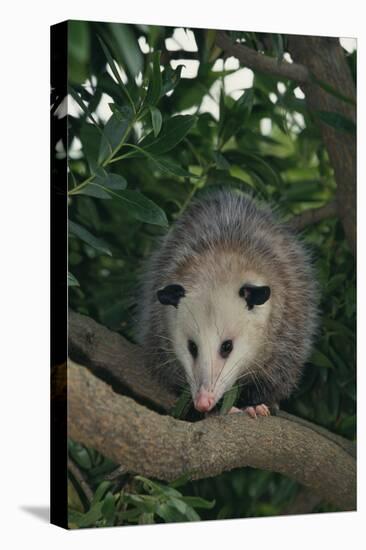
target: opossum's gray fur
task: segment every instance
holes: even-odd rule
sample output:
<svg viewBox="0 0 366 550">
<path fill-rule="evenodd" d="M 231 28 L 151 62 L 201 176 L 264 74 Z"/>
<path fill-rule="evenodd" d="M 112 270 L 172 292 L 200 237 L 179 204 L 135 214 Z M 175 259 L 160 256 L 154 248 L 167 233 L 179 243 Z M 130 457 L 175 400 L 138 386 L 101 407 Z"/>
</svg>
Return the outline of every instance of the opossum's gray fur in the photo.
<svg viewBox="0 0 366 550">
<path fill-rule="evenodd" d="M 261 384 L 255 383 L 246 399 L 253 402 L 276 403 L 290 395 L 299 381 L 304 364 L 308 358 L 317 324 L 317 312 L 318 290 L 309 256 L 305 248 L 290 228 L 277 222 L 269 208 L 258 206 L 252 198 L 232 191 L 222 190 L 205 196 L 198 200 L 194 200 L 170 231 L 158 244 L 157 249 L 146 266 L 139 303 L 140 314 L 138 324 L 139 339 L 146 353 L 146 364 L 164 384 L 172 388 L 182 386 L 184 371 L 175 357 L 162 313 L 164 307 L 157 300 L 157 291 L 166 285 L 179 282 L 178 272 L 189 269 L 207 249 L 213 250 L 217 247 L 240 251 L 255 268 L 266 275 L 269 280 L 275 302 L 271 313 L 268 337 L 264 345 L 266 352 L 263 360 L 266 366 L 258 374 Z M 209 284 L 207 279 L 196 284 Z M 211 268 L 209 277 L 216 277 Z M 262 374 L 268 371 L 268 377 Z"/>
</svg>

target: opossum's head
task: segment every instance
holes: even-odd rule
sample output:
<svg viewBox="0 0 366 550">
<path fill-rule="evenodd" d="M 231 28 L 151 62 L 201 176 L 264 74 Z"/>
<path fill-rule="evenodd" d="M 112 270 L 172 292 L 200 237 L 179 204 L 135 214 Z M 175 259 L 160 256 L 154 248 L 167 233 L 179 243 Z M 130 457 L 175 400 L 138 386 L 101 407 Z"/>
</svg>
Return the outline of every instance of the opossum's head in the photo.
<svg viewBox="0 0 366 550">
<path fill-rule="evenodd" d="M 248 281 L 239 280 L 234 285 L 232 282 L 208 288 L 195 288 L 187 289 L 179 284 L 171 284 L 158 291 L 158 298 L 161 304 L 168 306 L 166 312 L 170 335 L 176 356 L 184 368 L 191 391 L 195 408 L 201 412 L 210 411 L 224 394 L 239 380 L 245 383 L 245 378 L 249 377 L 256 367 L 258 356 L 263 347 L 271 306 L 270 287 L 260 280 L 252 278 Z"/>
</svg>

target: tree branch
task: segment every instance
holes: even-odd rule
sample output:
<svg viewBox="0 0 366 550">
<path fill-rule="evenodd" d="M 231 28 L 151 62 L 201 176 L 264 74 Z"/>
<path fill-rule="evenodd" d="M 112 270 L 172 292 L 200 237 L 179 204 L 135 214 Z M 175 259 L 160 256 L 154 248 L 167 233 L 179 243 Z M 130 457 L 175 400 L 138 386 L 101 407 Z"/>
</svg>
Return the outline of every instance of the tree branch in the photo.
<svg viewBox="0 0 366 550">
<path fill-rule="evenodd" d="M 291 63 L 283 62 L 279 63 L 276 59 L 257 52 L 241 44 L 234 43 L 224 31 L 218 31 L 216 41 L 218 46 L 222 48 L 226 53 L 237 57 L 242 64 L 256 71 L 266 73 L 279 78 L 286 78 L 294 80 L 300 83 L 304 91 L 309 109 L 315 113 L 322 111 L 332 113 L 337 113 L 349 120 L 355 122 L 356 118 L 356 109 L 354 104 L 356 97 L 355 86 L 342 48 L 338 39 L 325 37 L 289 35 L 289 50 L 293 59 L 300 61 Z M 356 255 L 356 138 L 353 134 L 343 132 L 319 120 L 319 127 L 334 170 L 337 187 L 336 197 L 337 211 L 343 226 L 346 238 L 353 254 Z M 322 87 L 320 82 L 325 82 L 332 88 L 352 101 L 348 103 Z M 298 220 L 299 230 L 308 224 L 308 218 L 304 214 L 303 218 Z M 323 218 L 323 212 L 319 211 L 315 216 L 314 222 L 309 218 L 309 223 L 315 223 Z M 333 213 L 333 204 L 330 208 Z M 318 220 L 317 215 L 322 217 Z"/>
<path fill-rule="evenodd" d="M 233 42 L 231 38 L 227 35 L 225 31 L 217 31 L 216 40 L 216 44 L 228 54 L 234 56 L 245 66 L 253 70 L 272 75 L 284 79 L 290 79 L 302 83 L 309 81 L 309 73 L 307 68 L 303 65 L 295 63 L 289 63 L 285 61 L 278 62 L 277 59 L 257 52 L 244 45 Z"/>
<path fill-rule="evenodd" d="M 310 429 L 283 418 L 271 417 L 254 420 L 242 414 L 213 417 L 194 423 L 177 420 L 169 416 L 163 416 L 140 405 L 130 398 L 116 394 L 110 387 L 83 367 L 70 362 L 68 369 L 68 422 L 69 434 L 73 439 L 97 450 L 117 463 L 123 464 L 127 471 L 140 473 L 147 476 L 170 481 L 187 474 L 190 479 L 207 478 L 235 468 L 249 466 L 281 473 L 292 478 L 310 489 L 323 499 L 334 504 L 342 510 L 354 510 L 356 506 L 356 461 L 338 445 Z"/>
<path fill-rule="evenodd" d="M 309 109 L 315 113 L 322 111 L 339 114 L 351 121 L 356 122 L 356 109 L 354 105 L 344 101 L 332 94 L 316 83 L 315 79 L 325 82 L 351 100 L 355 101 L 356 97 L 354 83 L 342 48 L 338 39 L 323 37 L 290 35 L 289 40 L 289 49 L 293 58 L 304 64 L 315 78 L 304 84 L 303 88 Z M 356 251 L 356 136 L 334 128 L 324 122 L 319 121 L 319 126 L 334 172 L 337 185 L 336 195 L 338 214 L 342 223 L 347 240 L 354 255 Z"/>
<path fill-rule="evenodd" d="M 328 218 L 337 216 L 338 211 L 336 199 L 319 208 L 306 210 L 300 214 L 295 216 L 288 221 L 289 225 L 293 228 L 300 231 L 306 227 L 318 223 L 323 220 Z"/>
<path fill-rule="evenodd" d="M 69 356 L 77 362 L 84 364 L 96 374 L 102 377 L 107 376 L 109 382 L 125 394 L 127 389 L 134 397 L 147 402 L 167 411 L 172 408 L 176 400 L 177 396 L 163 389 L 144 366 L 144 359 L 142 350 L 117 333 L 113 332 L 86 316 L 78 314 L 69 310 Z"/>
<path fill-rule="evenodd" d="M 170 412 L 178 397 L 159 385 L 152 377 L 149 371 L 144 368 L 142 351 L 138 346 L 130 343 L 122 336 L 104 327 L 89 317 L 78 314 L 70 310 L 69 315 L 69 355 L 73 361 L 82 363 L 98 376 L 106 379 L 118 393 L 128 393 L 142 402 L 154 405 L 157 409 Z M 328 431 L 305 420 L 291 415 L 283 411 L 279 411 L 277 415 L 313 430 L 337 444 L 355 458 L 355 447 L 354 443 Z M 60 379 L 67 379 L 59 376 Z"/>
<path fill-rule="evenodd" d="M 83 491 L 86 498 L 89 504 L 91 504 L 93 497 L 93 493 L 81 471 L 72 459 L 69 456 L 68 461 L 68 469 L 74 477 L 77 482 Z"/>
</svg>

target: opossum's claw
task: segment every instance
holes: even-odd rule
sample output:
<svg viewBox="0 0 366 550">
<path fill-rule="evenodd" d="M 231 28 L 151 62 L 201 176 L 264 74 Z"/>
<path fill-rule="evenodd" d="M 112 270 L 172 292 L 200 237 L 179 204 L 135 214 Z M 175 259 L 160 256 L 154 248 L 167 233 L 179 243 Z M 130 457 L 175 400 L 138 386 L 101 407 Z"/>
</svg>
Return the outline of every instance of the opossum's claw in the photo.
<svg viewBox="0 0 366 550">
<path fill-rule="evenodd" d="M 243 412 L 245 413 L 252 418 L 257 418 L 257 416 L 270 416 L 271 414 L 269 409 L 267 405 L 263 404 L 258 404 L 260 405 L 253 406 L 249 406 L 242 409 L 236 408 L 238 407 L 233 407 L 229 410 L 229 414 L 235 414 L 233 413 Z"/>
<path fill-rule="evenodd" d="M 255 406 L 255 411 L 257 415 L 262 416 L 270 416 L 270 411 L 267 405 L 263 404 L 262 404 Z"/>
</svg>

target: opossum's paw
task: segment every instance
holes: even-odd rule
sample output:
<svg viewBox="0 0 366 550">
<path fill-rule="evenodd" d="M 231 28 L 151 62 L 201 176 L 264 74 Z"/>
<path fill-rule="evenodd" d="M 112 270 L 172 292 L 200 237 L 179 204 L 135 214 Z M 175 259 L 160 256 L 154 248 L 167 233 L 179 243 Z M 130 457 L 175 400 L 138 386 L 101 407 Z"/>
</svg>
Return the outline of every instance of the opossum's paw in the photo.
<svg viewBox="0 0 366 550">
<path fill-rule="evenodd" d="M 236 407 L 232 407 L 229 412 L 229 414 L 237 413 L 239 412 L 243 412 L 245 413 L 252 418 L 257 418 L 257 416 L 270 416 L 271 414 L 269 409 L 267 405 L 263 404 L 258 404 L 260 405 L 253 406 L 249 406 L 242 409 L 240 409 Z"/>
</svg>

